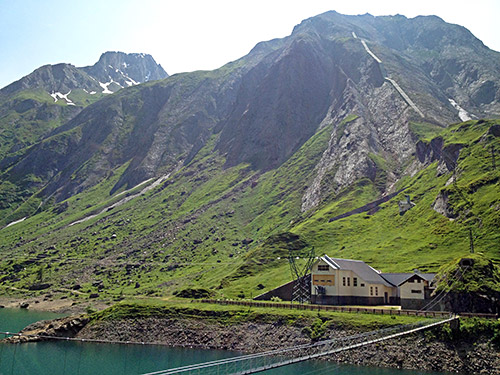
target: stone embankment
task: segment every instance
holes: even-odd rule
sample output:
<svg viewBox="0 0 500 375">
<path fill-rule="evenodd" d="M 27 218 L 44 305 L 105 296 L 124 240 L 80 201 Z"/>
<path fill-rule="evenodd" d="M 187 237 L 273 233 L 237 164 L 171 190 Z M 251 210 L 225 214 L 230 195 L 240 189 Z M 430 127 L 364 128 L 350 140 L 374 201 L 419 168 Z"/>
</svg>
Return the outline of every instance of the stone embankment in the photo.
<svg viewBox="0 0 500 375">
<path fill-rule="evenodd" d="M 307 333 L 307 324 L 282 321 L 268 322 L 255 322 L 221 323 L 214 319 L 157 317 L 99 321 L 89 323 L 88 319 L 83 317 L 72 317 L 32 325 L 26 328 L 25 333 L 54 336 L 67 336 L 87 340 L 106 338 L 110 342 L 133 342 L 197 348 L 230 350 L 253 353 L 310 343 L 311 341 Z M 429 331 L 325 357 L 326 360 L 357 365 L 454 372 L 465 374 L 500 374 L 500 351 L 489 342 L 489 337 L 477 337 L 472 341 L 462 340 L 452 341 L 439 339 L 438 332 Z M 331 326 L 320 340 L 356 334 L 354 330 Z M 10 342 L 20 342 L 15 338 L 10 338 Z M 25 337 L 21 341 L 31 341 Z"/>
</svg>

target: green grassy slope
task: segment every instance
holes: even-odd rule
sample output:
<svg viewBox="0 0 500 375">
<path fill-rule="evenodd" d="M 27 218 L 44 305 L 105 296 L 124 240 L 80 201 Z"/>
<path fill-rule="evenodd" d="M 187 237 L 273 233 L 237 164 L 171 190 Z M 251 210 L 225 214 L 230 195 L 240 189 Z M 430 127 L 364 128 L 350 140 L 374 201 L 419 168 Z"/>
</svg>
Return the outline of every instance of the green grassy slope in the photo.
<svg viewBox="0 0 500 375">
<path fill-rule="evenodd" d="M 82 108 L 101 99 L 105 95 L 98 93 L 91 95 L 81 90 L 73 90 L 68 97 L 75 105 L 68 105 L 66 101 L 61 99 L 55 101 L 48 92 L 41 89 L 28 89 L 19 91 L 12 95 L 0 95 L 0 222 L 0 226 L 32 214 L 37 211 L 42 200 L 35 195 L 39 190 L 39 186 L 47 182 L 32 174 L 23 177 L 17 181 L 7 181 L 4 176 L 12 166 L 38 142 L 48 137 L 56 129 L 67 122 L 78 114 Z M 60 142 L 63 147 L 64 139 L 62 136 Z M 54 146 L 54 152 L 58 153 L 58 148 Z"/>
<path fill-rule="evenodd" d="M 81 90 L 75 90 L 67 97 L 76 105 L 68 105 L 65 100 L 60 99 L 56 101 L 46 92 L 40 89 L 31 89 L 17 92 L 16 94 L 9 96 L 0 96 L 0 159 L 13 155 L 38 141 L 44 136 L 54 129 L 63 124 L 76 115 L 82 108 L 103 98 L 103 94 L 97 93 L 94 95 L 90 95 Z"/>
<path fill-rule="evenodd" d="M 122 166 L 93 188 L 54 206 L 49 203 L 37 214 L 16 225 L 0 230 L 0 292 L 35 293 L 26 291 L 34 284 L 52 284 L 48 289 L 61 295 L 73 294 L 75 298 L 88 298 L 93 293 L 116 298 L 126 295 L 170 296 L 174 291 L 190 287 L 210 288 L 217 297 L 252 297 L 291 279 L 286 257 L 289 248 L 301 250 L 314 246 L 317 255 L 361 259 L 386 272 L 407 271 L 418 268 L 424 271 L 435 271 L 443 264 L 469 251 L 469 228 L 473 231 L 475 249 L 500 262 L 498 227 L 500 223 L 500 159 L 494 169 L 491 148 L 500 152 L 500 142 L 490 129 L 500 121 L 480 121 L 453 125 L 440 133 L 447 145 L 458 142 L 462 145 L 453 183 L 452 171 L 438 176 L 437 161 L 400 184 L 407 190 L 369 214 L 365 212 L 329 223 L 330 218 L 379 198 L 376 181 L 360 180 L 337 196 L 327 197 L 322 205 L 311 212 L 301 213 L 301 198 L 331 135 L 331 127 L 323 128 L 280 168 L 260 175 L 245 164 L 224 170 L 224 158 L 212 150 L 216 136 L 199 152 L 195 159 L 150 191 L 84 222 L 70 226 L 74 222 L 88 215 L 97 213 L 126 196 L 140 191 L 146 184 L 131 191 L 111 196 L 110 191 L 127 165 Z M 442 191 L 448 196 L 448 206 L 456 215 L 453 221 L 434 210 L 431 205 Z M 409 194 L 416 206 L 403 215 L 399 215 L 397 202 L 403 199 L 403 194 Z"/>
<path fill-rule="evenodd" d="M 500 170 L 499 166 L 493 167 L 491 149 L 500 150 L 499 138 L 490 134 L 489 129 L 499 121 L 489 122 L 470 122 L 454 125 L 441 132 L 446 144 L 459 143 L 463 145 L 457 163 L 455 183 L 451 182 L 453 173 L 451 172 L 438 176 L 436 162 L 406 181 L 403 187 L 408 189 L 392 200 L 381 205 L 379 210 L 372 215 L 363 213 L 329 223 L 328 219 L 337 213 L 338 202 L 334 202 L 317 211 L 312 217 L 295 226 L 292 230 L 318 248 L 332 256 L 358 259 L 362 259 L 387 272 L 406 271 L 418 268 L 424 271 L 435 271 L 440 265 L 469 251 L 469 227 L 473 231 L 475 249 L 500 262 L 500 237 L 497 229 L 500 222 L 500 186 L 499 182 Z M 458 216 L 453 221 L 437 212 L 431 207 L 440 192 L 446 192 L 449 197 L 449 205 Z M 404 200 L 404 194 L 409 194 L 416 207 L 399 216 L 398 201 Z M 354 197 L 371 188 L 368 183 L 361 189 L 354 189 L 349 193 Z"/>
</svg>

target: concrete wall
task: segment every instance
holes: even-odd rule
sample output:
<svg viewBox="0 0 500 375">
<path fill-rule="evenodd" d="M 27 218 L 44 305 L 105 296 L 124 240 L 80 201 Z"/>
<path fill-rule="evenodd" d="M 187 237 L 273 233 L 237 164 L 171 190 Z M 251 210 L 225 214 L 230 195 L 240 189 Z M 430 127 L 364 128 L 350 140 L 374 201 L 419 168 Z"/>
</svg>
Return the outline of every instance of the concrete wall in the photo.
<svg viewBox="0 0 500 375">
<path fill-rule="evenodd" d="M 311 295 L 311 303 L 315 304 L 326 305 L 354 305 L 371 306 L 384 305 L 384 297 L 374 297 L 352 296 L 341 296 L 315 295 Z"/>
<path fill-rule="evenodd" d="M 416 299 L 407 299 L 401 298 L 400 304 L 402 309 L 413 310 L 419 310 L 421 309 L 431 302 L 430 300 Z M 436 310 L 440 311 L 439 306 L 434 306 L 432 310 Z"/>
<path fill-rule="evenodd" d="M 254 300 L 271 300 L 272 297 L 277 297 L 284 301 L 290 301 L 292 300 L 292 296 L 294 281 L 289 282 L 278 287 L 260 295 L 254 298 Z"/>
</svg>

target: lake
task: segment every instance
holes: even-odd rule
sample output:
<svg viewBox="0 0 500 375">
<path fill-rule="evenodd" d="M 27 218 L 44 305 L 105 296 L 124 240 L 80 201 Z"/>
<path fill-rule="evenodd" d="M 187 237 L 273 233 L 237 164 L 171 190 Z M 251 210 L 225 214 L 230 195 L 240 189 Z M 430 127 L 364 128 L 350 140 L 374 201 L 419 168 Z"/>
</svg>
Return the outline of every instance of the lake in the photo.
<svg viewBox="0 0 500 375">
<path fill-rule="evenodd" d="M 205 350 L 182 348 L 174 348 L 156 345 L 136 345 L 102 344 L 59 341 L 19 344 L 0 344 L 0 375 L 21 375 L 25 374 L 54 375 L 72 374 L 81 375 L 95 375 L 100 374 L 115 375 L 134 375 L 187 365 L 236 356 L 241 353 L 215 350 Z M 379 368 L 341 365 L 320 361 L 310 361 L 267 371 L 261 373 L 268 375 L 305 375 L 310 374 L 365 375 L 442 375 L 442 373 L 407 370 L 383 369 Z M 0 309 L 0 331 L 16 332 L 28 324 L 39 320 L 56 318 L 61 315 L 50 313 L 19 309 Z"/>
</svg>

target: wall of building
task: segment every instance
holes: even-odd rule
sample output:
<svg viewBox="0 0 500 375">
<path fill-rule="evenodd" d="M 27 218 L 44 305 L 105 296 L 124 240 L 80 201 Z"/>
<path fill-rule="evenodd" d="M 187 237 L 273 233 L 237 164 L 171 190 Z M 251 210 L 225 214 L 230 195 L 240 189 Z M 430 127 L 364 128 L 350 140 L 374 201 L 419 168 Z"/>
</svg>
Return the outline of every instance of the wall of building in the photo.
<svg viewBox="0 0 500 375">
<path fill-rule="evenodd" d="M 432 300 L 414 299 L 405 299 L 401 298 L 400 305 L 402 309 L 411 310 L 420 310 L 430 304 Z M 441 310 L 439 304 L 435 304 L 430 310 L 439 311 Z"/>
<path fill-rule="evenodd" d="M 315 304 L 328 305 L 352 305 L 371 306 L 384 305 L 384 297 L 375 297 L 353 296 L 343 296 L 315 295 L 311 295 L 311 303 Z"/>
<path fill-rule="evenodd" d="M 336 305 L 343 304 L 359 304 L 361 305 L 390 304 L 394 303 L 394 298 L 397 292 L 396 288 L 388 287 L 382 284 L 372 284 L 368 283 L 351 270 L 340 270 L 332 269 L 326 262 L 320 261 L 313 267 L 312 274 L 311 292 L 313 303 L 327 304 L 327 300 Z M 324 296 L 319 293 L 318 287 L 324 288 Z"/>
<path fill-rule="evenodd" d="M 400 286 L 400 294 L 401 300 L 412 299 L 421 300 L 425 299 L 424 289 L 426 285 L 426 282 L 417 277 L 413 277 L 401 285 Z"/>
</svg>

